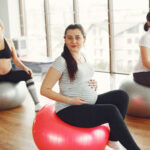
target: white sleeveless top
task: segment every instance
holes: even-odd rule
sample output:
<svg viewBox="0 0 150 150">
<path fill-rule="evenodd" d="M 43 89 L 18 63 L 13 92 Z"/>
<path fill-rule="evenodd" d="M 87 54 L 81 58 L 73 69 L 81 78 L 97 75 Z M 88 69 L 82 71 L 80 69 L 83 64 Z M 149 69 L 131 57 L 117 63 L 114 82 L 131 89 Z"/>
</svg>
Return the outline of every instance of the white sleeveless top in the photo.
<svg viewBox="0 0 150 150">
<path fill-rule="evenodd" d="M 65 96 L 70 97 L 80 97 L 86 99 L 84 100 L 90 104 L 95 104 L 95 103 L 97 99 L 97 95 L 96 91 L 89 86 L 88 83 L 89 80 L 92 79 L 93 73 L 94 75 L 94 71 L 93 69 L 87 62 L 83 63 L 78 63 L 78 70 L 75 77 L 76 77 L 75 80 L 71 81 L 70 80 L 68 73 L 67 67 L 65 59 L 61 56 L 60 56 L 53 62 L 52 67 L 59 71 L 62 75 L 59 81 L 59 83 L 60 93 Z M 60 102 L 56 102 L 56 112 L 57 112 L 71 105 L 64 103 Z"/>
<path fill-rule="evenodd" d="M 139 46 L 143 46 L 149 48 L 150 48 L 150 30 L 146 32 L 141 38 L 139 44 Z M 141 52 L 140 51 L 139 60 L 135 67 L 134 72 L 141 72 L 150 71 L 150 70 L 143 65 L 141 56 Z"/>
</svg>

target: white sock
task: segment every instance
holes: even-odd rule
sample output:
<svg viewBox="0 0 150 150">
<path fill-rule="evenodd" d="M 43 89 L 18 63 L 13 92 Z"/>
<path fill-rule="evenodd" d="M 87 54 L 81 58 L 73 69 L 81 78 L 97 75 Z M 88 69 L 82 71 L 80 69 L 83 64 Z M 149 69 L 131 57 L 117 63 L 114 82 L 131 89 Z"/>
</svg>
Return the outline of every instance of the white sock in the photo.
<svg viewBox="0 0 150 150">
<path fill-rule="evenodd" d="M 108 144 L 107 145 L 113 149 L 116 150 L 126 150 L 121 144 L 119 141 L 108 141 Z"/>
<path fill-rule="evenodd" d="M 29 86 L 28 85 L 28 90 L 35 104 L 35 105 L 39 103 L 39 101 L 36 90 L 34 84 Z"/>
<path fill-rule="evenodd" d="M 42 105 L 39 103 L 35 105 L 35 111 L 37 112 L 41 110 L 42 109 Z"/>
</svg>

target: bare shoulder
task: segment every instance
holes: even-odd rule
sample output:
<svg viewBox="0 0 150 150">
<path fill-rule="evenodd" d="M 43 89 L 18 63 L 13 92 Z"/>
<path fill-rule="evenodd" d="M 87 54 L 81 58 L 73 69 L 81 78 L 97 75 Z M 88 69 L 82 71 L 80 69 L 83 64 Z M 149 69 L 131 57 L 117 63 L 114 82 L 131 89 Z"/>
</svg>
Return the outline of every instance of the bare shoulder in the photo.
<svg viewBox="0 0 150 150">
<path fill-rule="evenodd" d="M 8 44 L 12 45 L 13 43 L 14 42 L 10 39 L 5 38 L 5 40 L 6 40 Z"/>
<path fill-rule="evenodd" d="M 10 49 L 14 48 L 14 44 L 12 40 L 10 39 L 5 38 L 5 39 L 7 43 L 10 48 Z"/>
</svg>

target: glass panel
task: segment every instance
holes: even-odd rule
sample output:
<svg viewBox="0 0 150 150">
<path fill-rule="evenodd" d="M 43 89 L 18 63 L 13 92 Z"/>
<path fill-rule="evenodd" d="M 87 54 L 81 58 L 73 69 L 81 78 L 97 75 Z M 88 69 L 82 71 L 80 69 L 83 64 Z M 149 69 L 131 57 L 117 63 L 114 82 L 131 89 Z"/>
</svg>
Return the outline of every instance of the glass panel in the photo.
<svg viewBox="0 0 150 150">
<path fill-rule="evenodd" d="M 44 6 L 44 0 L 25 0 L 25 9 L 27 25 L 27 31 L 28 47 L 29 51 L 28 52 L 29 56 L 46 56 L 46 41 L 45 24 Z"/>
<path fill-rule="evenodd" d="M 87 58 L 89 59 L 90 63 L 94 65 L 96 70 L 103 71 L 109 71 L 109 50 L 108 23 L 108 17 L 107 4 L 107 0 L 102 0 L 104 1 L 98 0 L 92 0 L 94 1 L 88 0 L 81 0 L 83 1 L 78 1 L 79 11 L 79 21 L 83 26 L 85 29 L 87 36 L 84 53 L 86 53 Z"/>
<path fill-rule="evenodd" d="M 49 16 L 50 21 L 48 25 L 50 26 L 51 31 L 50 31 L 51 36 L 51 40 L 49 41 L 51 45 L 51 49 L 52 57 L 55 58 L 59 56 L 63 50 L 64 40 L 64 31 L 67 25 L 74 23 L 73 22 L 73 0 L 62 0 L 64 1 L 56 0 L 49 0 L 49 11 L 47 15 Z"/>
<path fill-rule="evenodd" d="M 123 73 L 129 73 L 134 70 L 133 69 L 135 65 L 137 62 L 139 55 L 139 39 L 144 32 L 143 27 L 143 26 L 146 21 L 146 15 L 149 9 L 149 0 L 142 1 L 132 0 L 133 1 L 127 0 L 114 0 L 113 6 L 114 24 L 114 42 L 115 48 L 114 46 L 115 63 L 114 72 Z"/>
</svg>

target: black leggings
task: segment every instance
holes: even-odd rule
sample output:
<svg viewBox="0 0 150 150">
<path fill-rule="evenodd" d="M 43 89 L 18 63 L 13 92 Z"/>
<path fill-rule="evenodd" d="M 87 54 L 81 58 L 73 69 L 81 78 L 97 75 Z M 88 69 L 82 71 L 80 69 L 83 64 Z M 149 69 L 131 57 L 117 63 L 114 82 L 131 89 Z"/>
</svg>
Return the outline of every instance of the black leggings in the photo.
<svg viewBox="0 0 150 150">
<path fill-rule="evenodd" d="M 11 69 L 8 73 L 4 75 L 0 75 L 0 82 L 8 82 L 17 83 L 21 81 L 27 81 L 31 79 L 32 79 L 30 75 L 28 74 L 23 70 L 17 70 Z M 26 85 L 29 86 L 34 84 L 33 80 L 32 82 L 26 82 Z"/>
<path fill-rule="evenodd" d="M 123 91 L 119 90 L 115 90 L 110 92 L 99 95 L 97 100 L 95 104 L 76 105 L 65 108 L 57 113 L 58 116 L 64 121 L 69 124 L 80 127 L 94 127 L 105 123 L 109 123 L 110 129 L 110 137 L 109 139 L 113 141 L 120 141 L 123 146 L 128 150 L 139 150 L 139 148 L 133 139 L 124 121 L 125 116 L 127 111 L 128 103 L 128 95 Z"/>
<path fill-rule="evenodd" d="M 146 71 L 148 72 L 141 72 L 133 73 L 133 75 L 134 81 L 142 85 L 144 85 L 150 87 L 150 71 Z"/>
</svg>

